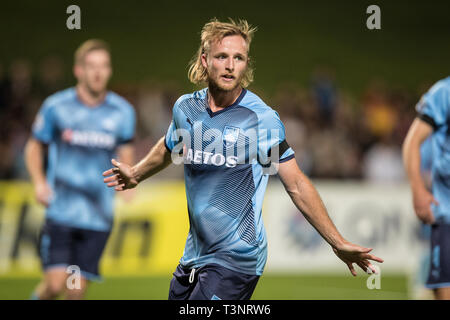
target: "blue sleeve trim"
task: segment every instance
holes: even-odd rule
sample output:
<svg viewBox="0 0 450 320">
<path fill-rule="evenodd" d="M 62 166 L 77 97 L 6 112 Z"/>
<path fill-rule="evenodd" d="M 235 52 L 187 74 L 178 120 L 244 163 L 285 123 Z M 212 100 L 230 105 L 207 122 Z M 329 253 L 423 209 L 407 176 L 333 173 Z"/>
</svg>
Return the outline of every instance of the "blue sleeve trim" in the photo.
<svg viewBox="0 0 450 320">
<path fill-rule="evenodd" d="M 426 114 L 421 113 L 421 114 L 417 117 L 428 124 L 433 127 L 433 131 L 434 130 L 438 129 L 438 125 L 436 123 L 433 118 Z"/>
<path fill-rule="evenodd" d="M 170 154 L 172 151 L 169 147 L 166 142 L 166 137 L 165 135 L 164 142 L 165 147 Z"/>
<path fill-rule="evenodd" d="M 279 163 L 282 163 L 292 159 L 295 158 L 295 154 L 293 154 L 283 159 L 281 159 L 280 158 Z"/>
<path fill-rule="evenodd" d="M 122 145 L 134 142 L 135 138 L 134 140 L 134 137 L 126 140 L 124 140 L 119 142 L 118 145 Z"/>
<path fill-rule="evenodd" d="M 32 137 L 34 138 L 43 144 L 48 145 L 49 145 L 51 141 L 47 141 L 38 135 L 34 132 L 32 132 Z"/>
</svg>

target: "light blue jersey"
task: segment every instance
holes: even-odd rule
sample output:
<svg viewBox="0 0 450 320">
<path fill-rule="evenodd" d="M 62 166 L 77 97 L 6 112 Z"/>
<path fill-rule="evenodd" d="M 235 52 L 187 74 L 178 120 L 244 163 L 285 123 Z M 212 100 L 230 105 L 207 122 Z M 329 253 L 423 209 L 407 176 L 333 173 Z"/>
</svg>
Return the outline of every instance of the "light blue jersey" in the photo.
<svg viewBox="0 0 450 320">
<path fill-rule="evenodd" d="M 421 99 L 417 106 L 417 110 L 421 119 L 430 124 L 434 130 L 431 137 L 432 157 L 432 193 L 440 205 L 432 206 L 433 212 L 436 219 L 443 219 L 446 223 L 450 223 L 450 77 L 448 77 L 436 83 Z"/>
<path fill-rule="evenodd" d="M 175 154 L 183 153 L 185 181 L 190 227 L 183 256 L 180 261 L 181 265 L 188 268 L 195 268 L 208 264 L 215 263 L 239 272 L 261 276 L 267 259 L 267 242 L 262 217 L 263 198 L 268 181 L 269 175 L 265 170 L 270 167 L 270 161 L 281 162 L 294 158 L 294 151 L 286 144 L 284 127 L 277 113 L 252 92 L 244 89 L 233 105 L 213 113 L 207 104 L 207 88 L 179 98 L 173 107 L 173 118 L 165 138 L 167 149 Z"/>
<path fill-rule="evenodd" d="M 100 231 L 110 231 L 113 221 L 113 204 L 114 190 L 107 188 L 103 182 L 102 172 L 111 167 L 111 158 L 115 157 L 116 149 L 119 145 L 129 142 L 133 139 L 135 128 L 135 115 L 133 107 L 123 98 L 112 92 L 108 92 L 103 102 L 98 107 L 88 107 L 79 100 L 75 88 L 70 88 L 51 95 L 45 100 L 39 112 L 33 125 L 33 136 L 43 143 L 49 145 L 49 152 L 47 174 L 47 179 L 54 192 L 54 196 L 46 212 L 46 218 L 58 223 L 68 226 Z"/>
</svg>

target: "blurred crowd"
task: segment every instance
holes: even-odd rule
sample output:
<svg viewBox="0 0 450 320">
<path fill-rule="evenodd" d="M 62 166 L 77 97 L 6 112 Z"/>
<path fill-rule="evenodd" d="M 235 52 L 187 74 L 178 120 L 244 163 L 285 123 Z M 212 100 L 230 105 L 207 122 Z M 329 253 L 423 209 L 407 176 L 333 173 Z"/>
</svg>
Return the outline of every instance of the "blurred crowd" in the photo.
<svg viewBox="0 0 450 320">
<path fill-rule="evenodd" d="M 309 86 L 286 85 L 280 86 L 272 104 L 278 107 L 281 118 L 285 124 L 289 143 L 297 153 L 296 158 L 301 169 L 311 177 L 333 179 L 361 179 L 374 182 L 391 183 L 400 182 L 406 179 L 402 161 L 401 147 L 408 130 L 416 114 L 415 105 L 430 85 L 425 83 L 414 92 L 404 89 L 387 86 L 382 80 L 373 79 L 358 96 L 339 89 L 332 70 L 320 67 L 312 74 Z"/>
<path fill-rule="evenodd" d="M 311 76 L 310 82 L 307 86 L 291 83 L 280 84 L 273 96 L 266 98 L 264 93 L 250 87 L 252 91 L 259 95 L 278 112 L 286 128 L 287 141 L 296 153 L 296 160 L 303 171 L 312 178 L 340 179 L 362 179 L 370 181 L 391 182 L 399 182 L 405 179 L 401 156 L 401 145 L 415 114 L 415 105 L 429 85 L 424 84 L 414 92 L 400 88 L 394 88 L 385 84 L 382 80 L 375 79 L 368 84 L 362 94 L 352 94 L 341 89 L 332 70 L 319 66 Z M 30 61 L 18 59 L 7 65 L 0 64 L 0 117 L 1 121 L 0 134 L 0 180 L 13 179 L 28 179 L 23 156 L 24 145 L 30 134 L 31 126 L 43 100 L 52 93 L 73 85 L 75 80 L 68 72 L 64 62 L 59 56 L 47 56 L 37 65 L 33 65 Z M 172 106 L 178 97 L 184 93 L 176 84 L 161 84 L 155 81 L 136 84 L 113 83 L 112 90 L 124 96 L 135 107 L 137 115 L 136 159 L 142 158 L 155 143 L 166 131 L 171 119 Z M 174 168 L 161 176 L 181 178 L 182 172 L 179 168 Z"/>
</svg>

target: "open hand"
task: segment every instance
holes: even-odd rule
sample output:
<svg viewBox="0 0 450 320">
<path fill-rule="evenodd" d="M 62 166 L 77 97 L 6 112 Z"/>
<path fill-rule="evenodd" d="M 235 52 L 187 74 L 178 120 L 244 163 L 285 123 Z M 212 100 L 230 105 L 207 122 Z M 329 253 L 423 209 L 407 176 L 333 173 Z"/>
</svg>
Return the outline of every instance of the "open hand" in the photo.
<svg viewBox="0 0 450 320">
<path fill-rule="evenodd" d="M 137 186 L 138 182 L 134 176 L 132 170 L 131 166 L 127 164 L 118 162 L 114 159 L 110 160 L 114 166 L 114 167 L 110 169 L 103 172 L 103 176 L 105 176 L 104 181 L 108 187 L 113 187 L 117 191 L 121 191 L 133 188 Z"/>
<path fill-rule="evenodd" d="M 36 185 L 34 189 L 36 199 L 38 202 L 46 207 L 48 207 L 53 196 L 53 192 L 49 185 L 46 182 L 37 184 Z"/>
<path fill-rule="evenodd" d="M 365 248 L 358 245 L 347 242 L 337 248 L 332 248 L 335 253 L 348 267 L 353 276 L 356 276 L 357 274 L 352 264 L 355 263 L 362 269 L 366 272 L 370 269 L 373 273 L 377 273 L 377 271 L 374 267 L 369 260 L 376 261 L 382 263 L 384 260 L 369 253 L 373 250 L 370 248 Z"/>
</svg>

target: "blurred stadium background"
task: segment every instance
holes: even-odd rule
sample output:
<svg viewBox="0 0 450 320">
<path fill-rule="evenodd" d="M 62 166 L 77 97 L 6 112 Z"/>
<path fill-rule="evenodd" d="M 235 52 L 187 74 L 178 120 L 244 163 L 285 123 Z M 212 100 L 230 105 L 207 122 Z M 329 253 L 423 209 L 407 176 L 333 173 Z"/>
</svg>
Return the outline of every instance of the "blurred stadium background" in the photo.
<svg viewBox="0 0 450 320">
<path fill-rule="evenodd" d="M 229 1 L 217 3 L 202 1 L 165 2 L 53 1 L 40 2 L 19 0 L 4 2 L 0 11 L 0 33 L 2 45 L 0 52 L 0 189 L 0 299 L 27 299 L 41 274 L 36 245 L 44 209 L 35 203 L 24 163 L 23 150 L 34 117 L 45 97 L 60 89 L 75 85 L 71 71 L 74 51 L 80 43 L 89 38 L 102 38 L 112 46 L 114 74 L 110 88 L 126 97 L 136 108 L 138 119 L 136 146 L 139 160 L 164 133 L 170 121 L 172 105 L 181 94 L 196 90 L 187 80 L 187 64 L 199 45 L 199 29 L 211 18 L 244 18 L 259 28 L 250 52 L 256 66 L 255 81 L 250 88 L 278 111 L 286 127 L 288 140 L 302 169 L 316 184 L 335 223 L 348 240 L 373 248 L 375 254 L 386 259 L 381 266 L 381 289 L 369 290 L 366 285 L 369 276 L 362 273 L 355 279 L 291 204 L 276 177 L 272 178 L 265 198 L 264 219 L 269 241 L 269 257 L 266 270 L 254 294 L 254 299 L 400 299 L 427 298 L 428 294 L 422 291 L 421 262 L 426 257 L 427 237 L 414 215 L 401 161 L 401 144 L 415 113 L 414 107 L 422 94 L 436 81 L 447 76 L 450 69 L 450 25 L 448 1 L 333 1 L 293 2 Z M 105 282 L 91 286 L 88 295 L 89 299 L 166 299 L 171 275 L 182 253 L 188 227 L 182 167 L 172 166 L 139 188 L 133 203 L 124 203 L 117 198 L 117 221 L 101 263 Z M 368 30 L 366 9 L 372 3 L 381 7 L 382 30 Z M 68 30 L 66 8 L 75 3 L 81 7 L 81 30 Z"/>
</svg>

